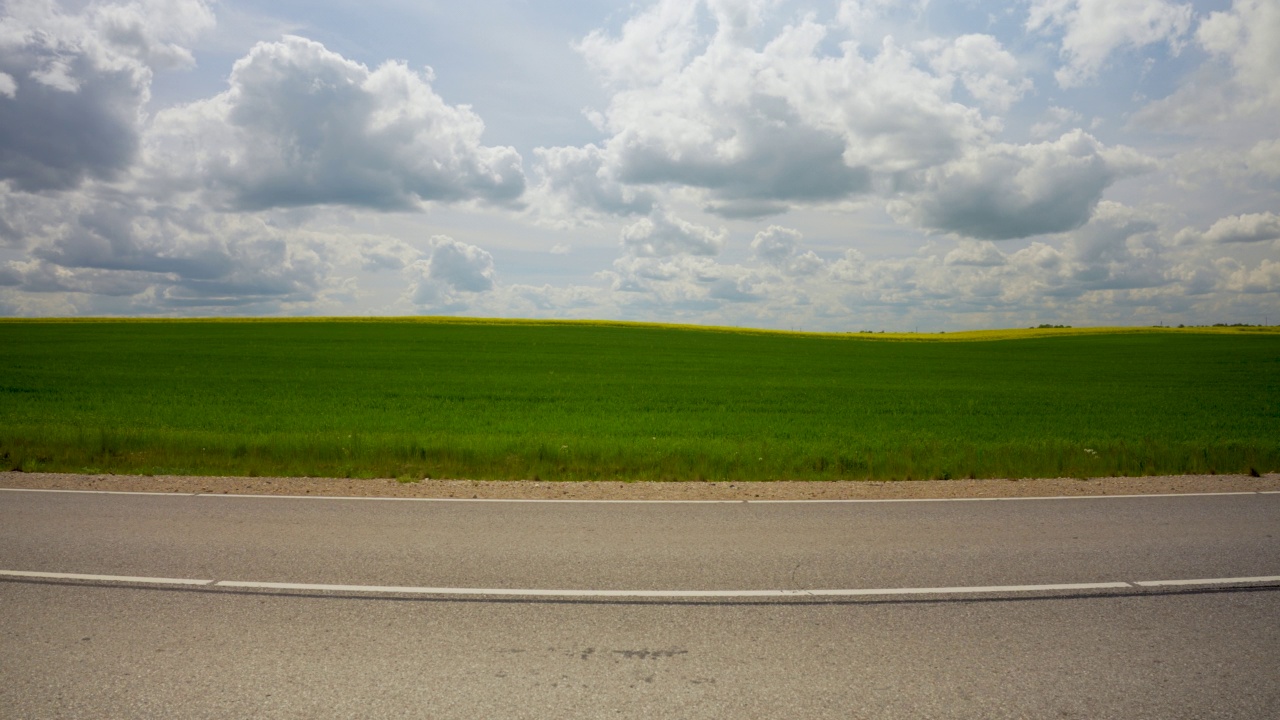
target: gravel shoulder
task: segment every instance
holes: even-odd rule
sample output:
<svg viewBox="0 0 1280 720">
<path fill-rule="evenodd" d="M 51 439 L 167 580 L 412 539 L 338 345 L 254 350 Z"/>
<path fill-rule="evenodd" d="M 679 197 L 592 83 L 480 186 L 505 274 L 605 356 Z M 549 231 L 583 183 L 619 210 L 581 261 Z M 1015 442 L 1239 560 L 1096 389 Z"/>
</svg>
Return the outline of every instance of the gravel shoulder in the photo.
<svg viewBox="0 0 1280 720">
<path fill-rule="evenodd" d="M 430 479 L 406 483 L 391 479 L 153 476 L 0 472 L 0 488 L 141 492 L 364 497 L 593 500 L 820 500 L 1030 497 L 1280 491 L 1280 472 L 1255 477 L 1244 475 L 1196 475 L 1141 477 L 895 481 L 649 482 L 594 481 L 590 482 L 481 481 Z"/>
</svg>

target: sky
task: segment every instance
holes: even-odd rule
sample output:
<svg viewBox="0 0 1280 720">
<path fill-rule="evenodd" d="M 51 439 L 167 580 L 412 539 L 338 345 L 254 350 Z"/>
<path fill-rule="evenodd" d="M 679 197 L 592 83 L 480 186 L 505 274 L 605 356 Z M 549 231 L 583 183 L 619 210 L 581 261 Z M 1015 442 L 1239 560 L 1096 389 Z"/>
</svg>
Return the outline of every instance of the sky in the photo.
<svg viewBox="0 0 1280 720">
<path fill-rule="evenodd" d="M 1280 324 L 1280 1 L 1028 0 L 1013 3 L 869 0 L 538 0 L 221 0 L 0 0 L 0 316 L 461 316 L 612 319 L 821 331 L 944 331 L 1040 325 Z"/>
</svg>

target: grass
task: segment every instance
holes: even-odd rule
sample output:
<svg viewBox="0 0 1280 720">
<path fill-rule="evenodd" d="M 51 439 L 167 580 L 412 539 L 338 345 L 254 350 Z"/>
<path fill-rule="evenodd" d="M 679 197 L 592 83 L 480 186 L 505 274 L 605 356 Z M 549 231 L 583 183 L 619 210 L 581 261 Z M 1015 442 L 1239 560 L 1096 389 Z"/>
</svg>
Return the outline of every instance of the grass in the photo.
<svg viewBox="0 0 1280 720">
<path fill-rule="evenodd" d="M 1139 329 L 1048 329 L 928 335 L 808 334 L 617 323 L 429 319 L 425 320 L 85 321 L 0 321 L 0 467 L 27 470 L 205 474 L 504 479 L 891 479 L 1129 475 L 1280 470 L 1280 332 L 1255 328 Z"/>
</svg>

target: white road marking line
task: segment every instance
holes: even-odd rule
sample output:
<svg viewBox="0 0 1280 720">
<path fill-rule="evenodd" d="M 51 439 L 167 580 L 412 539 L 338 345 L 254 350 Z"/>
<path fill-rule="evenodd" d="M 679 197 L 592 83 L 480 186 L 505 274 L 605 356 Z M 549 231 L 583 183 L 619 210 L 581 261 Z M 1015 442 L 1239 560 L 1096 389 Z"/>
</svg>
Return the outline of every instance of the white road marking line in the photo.
<svg viewBox="0 0 1280 720">
<path fill-rule="evenodd" d="M 396 501 L 453 503 L 535 503 L 590 504 L 857 504 L 1010 501 L 1176 498 L 1280 494 L 1280 491 L 1250 491 L 1103 495 L 1003 497 L 921 498 L 859 499 L 808 499 L 786 500 L 756 499 L 666 500 L 626 499 L 557 499 L 441 498 L 345 496 L 208 493 L 182 493 L 126 491 L 13 488 L 0 488 L 0 492 L 64 493 L 215 498 L 321 500 L 356 501 Z"/>
<path fill-rule="evenodd" d="M 844 597 L 861 596 L 923 595 L 939 595 L 1128 588 L 1128 584 L 1116 582 L 1094 583 L 965 587 L 789 590 L 785 589 L 763 590 L 602 590 L 454 588 L 336 585 L 326 584 L 220 581 L 214 584 L 220 587 L 371 593 L 392 593 L 426 595 L 519 596 L 585 598 L 595 597 L 676 598 Z"/>
<path fill-rule="evenodd" d="M 1207 579 L 1166 580 L 1156 581 L 1138 581 L 1133 584 L 1144 587 L 1183 586 L 1218 584 L 1250 583 L 1271 582 L 1280 582 L 1280 576 L 1263 577 L 1231 578 Z"/>
<path fill-rule="evenodd" d="M 198 493 L 185 493 L 154 491 L 121 491 L 99 490 L 59 489 L 17 488 L 0 488 L 0 491 L 17 492 L 48 493 L 97 494 L 128 495 L 170 496 L 183 497 L 193 497 Z"/>
<path fill-rule="evenodd" d="M 1104 589 L 1122 589 L 1130 587 L 1125 582 L 1102 582 L 1098 583 L 1080 583 L 992 586 L 966 586 L 927 588 L 854 589 L 846 590 L 818 590 L 804 591 L 810 594 L 820 596 L 904 595 L 927 594 L 946 594 L 1021 593 L 1047 591 Z"/>
<path fill-rule="evenodd" d="M 362 594 L 402 594 L 428 596 L 467 596 L 682 599 L 697 598 L 779 598 L 999 594 L 1112 589 L 1130 589 L 1134 586 L 1149 587 L 1188 585 L 1235 585 L 1280 582 L 1280 575 L 1272 576 L 1128 582 L 1067 583 L 1022 585 L 841 589 L 687 590 L 620 590 L 420 587 L 416 586 L 389 586 L 189 579 L 0 570 L 0 577 L 82 580 L 137 584 L 194 585 L 228 588 L 338 592 Z"/>
<path fill-rule="evenodd" d="M 268 495 L 196 493 L 196 497 L 225 498 L 264 498 L 322 500 L 354 500 L 440 502 L 455 502 L 524 503 L 528 504 L 547 503 L 581 504 L 838 504 L 913 503 L 1048 500 L 1082 500 L 1256 495 L 1255 491 L 1233 492 L 1144 494 L 1079 496 L 996 497 L 930 498 L 868 499 L 807 499 L 785 500 L 761 499 L 657 500 L 635 499 L 563 499 L 443 498 L 359 497 L 308 495 Z"/>
<path fill-rule="evenodd" d="M 0 570 L 0 576 L 75 580 L 98 581 L 176 585 L 212 585 L 214 580 L 174 578 L 146 577 L 72 573 L 61 573 L 26 571 Z"/>
</svg>

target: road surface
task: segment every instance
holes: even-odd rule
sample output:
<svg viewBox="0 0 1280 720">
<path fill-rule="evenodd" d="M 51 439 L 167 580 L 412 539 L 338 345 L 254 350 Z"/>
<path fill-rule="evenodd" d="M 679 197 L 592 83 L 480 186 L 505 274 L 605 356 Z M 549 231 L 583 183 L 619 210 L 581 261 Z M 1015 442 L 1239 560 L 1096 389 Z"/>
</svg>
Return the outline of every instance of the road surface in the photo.
<svg viewBox="0 0 1280 720">
<path fill-rule="evenodd" d="M 594 503 L 373 500 L 0 491 L 0 717 L 725 717 L 907 717 L 1254 718 L 1280 715 L 1280 493 L 1044 500 L 808 503 Z"/>
</svg>

